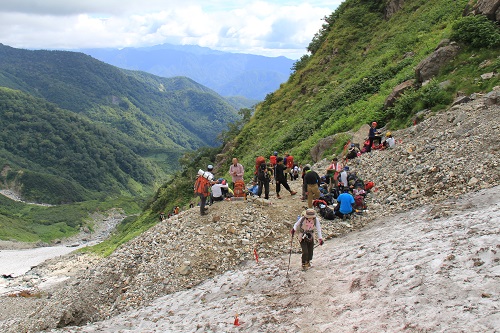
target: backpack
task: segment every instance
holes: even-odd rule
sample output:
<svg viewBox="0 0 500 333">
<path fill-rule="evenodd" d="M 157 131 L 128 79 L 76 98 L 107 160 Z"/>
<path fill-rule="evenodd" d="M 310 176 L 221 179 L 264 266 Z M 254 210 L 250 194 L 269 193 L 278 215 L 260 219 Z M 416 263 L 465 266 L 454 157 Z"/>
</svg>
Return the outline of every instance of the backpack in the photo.
<svg viewBox="0 0 500 333">
<path fill-rule="evenodd" d="M 332 205 L 334 203 L 334 199 L 336 199 L 334 194 L 330 193 L 328 193 L 323 196 L 323 200 L 327 202 L 326 203 L 329 205 Z M 337 190 L 335 189 L 334 189 L 335 191 Z"/>
<path fill-rule="evenodd" d="M 319 212 L 321 216 L 325 219 L 331 220 L 335 219 L 336 216 L 334 210 L 329 207 L 325 205 L 325 207 L 321 206 L 320 205 L 320 210 Z M 321 208 L 322 207 L 324 208 Z"/>
<path fill-rule="evenodd" d="M 271 177 L 270 178 L 270 174 L 265 163 L 262 163 L 259 168 L 258 173 L 258 179 L 262 181 L 269 181 Z"/>
<path fill-rule="evenodd" d="M 239 180 L 241 181 L 236 181 L 234 184 L 234 188 L 233 193 L 234 191 L 234 197 L 246 197 L 246 192 L 245 185 L 244 181 L 243 181 Z"/>
<path fill-rule="evenodd" d="M 360 187 L 363 188 L 365 187 L 365 185 L 363 181 L 363 180 L 358 177 L 355 181 L 354 184 L 354 188 Z"/>
<path fill-rule="evenodd" d="M 313 203 L 313 207 L 319 207 L 321 203 L 323 205 L 328 205 L 328 204 L 325 200 L 319 199 L 315 199 L 314 201 L 313 199 L 312 205 Z"/>
<path fill-rule="evenodd" d="M 368 191 L 374 187 L 374 182 L 370 181 L 368 181 L 366 182 L 364 187 L 365 191 Z"/>
<path fill-rule="evenodd" d="M 364 201 L 364 197 L 362 195 L 358 195 L 354 197 L 355 203 L 355 208 L 358 209 L 362 209 L 362 210 L 366 209 L 366 206 Z"/>
<path fill-rule="evenodd" d="M 266 159 L 262 156 L 258 156 L 256 159 L 255 174 L 257 174 L 260 166 L 261 166 L 262 163 L 266 163 Z"/>
<path fill-rule="evenodd" d="M 204 196 L 208 196 L 209 192 L 210 185 L 210 181 L 204 177 L 202 176 L 198 176 L 196 179 L 194 186 L 194 191 L 196 194 L 200 194 Z"/>
</svg>

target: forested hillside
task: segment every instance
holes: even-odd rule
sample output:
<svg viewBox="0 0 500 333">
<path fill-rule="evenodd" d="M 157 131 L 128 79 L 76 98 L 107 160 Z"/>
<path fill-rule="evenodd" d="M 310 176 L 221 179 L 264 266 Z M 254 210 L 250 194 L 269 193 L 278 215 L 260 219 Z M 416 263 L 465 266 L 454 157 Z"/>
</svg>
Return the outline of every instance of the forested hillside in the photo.
<svg viewBox="0 0 500 333">
<path fill-rule="evenodd" d="M 117 128 L 126 134 L 141 135 L 143 131 L 151 131 L 158 134 L 152 138 L 153 142 L 168 145 L 174 143 L 188 149 L 193 149 L 206 145 L 214 146 L 218 141 L 213 133 L 217 133 L 228 123 L 237 119 L 236 110 L 213 91 L 189 79 L 181 77 L 171 78 L 162 78 L 149 74 L 123 70 L 94 59 L 81 53 L 61 51 L 29 51 L 0 45 L 0 86 L 18 89 L 56 104 L 62 108 L 87 115 L 92 120 L 104 123 Z M 148 142 L 152 133 L 146 133 Z"/>
<path fill-rule="evenodd" d="M 4 188 L 14 188 L 26 199 L 49 203 L 72 202 L 82 200 L 92 193 L 107 196 L 115 193 L 134 195 L 147 193 L 179 168 L 179 158 L 186 152 L 205 146 L 213 146 L 219 144 L 217 135 L 230 123 L 239 118 L 237 111 L 222 98 L 211 90 L 187 78 L 179 77 L 166 79 L 142 72 L 123 70 L 96 60 L 82 53 L 54 51 L 28 51 L 0 45 L 0 88 L 1 103 L 2 145 L 0 152 L 2 166 L 11 172 L 3 174 Z M 37 177 L 30 177 L 35 172 Z"/>
</svg>

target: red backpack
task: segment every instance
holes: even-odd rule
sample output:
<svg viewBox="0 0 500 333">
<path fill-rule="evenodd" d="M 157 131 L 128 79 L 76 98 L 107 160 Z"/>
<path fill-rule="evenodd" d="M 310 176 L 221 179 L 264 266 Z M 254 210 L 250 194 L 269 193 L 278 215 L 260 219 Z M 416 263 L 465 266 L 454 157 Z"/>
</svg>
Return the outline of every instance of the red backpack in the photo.
<svg viewBox="0 0 500 333">
<path fill-rule="evenodd" d="M 370 181 L 368 181 L 366 182 L 364 187 L 365 191 L 368 191 L 374 187 L 374 182 Z"/>
</svg>

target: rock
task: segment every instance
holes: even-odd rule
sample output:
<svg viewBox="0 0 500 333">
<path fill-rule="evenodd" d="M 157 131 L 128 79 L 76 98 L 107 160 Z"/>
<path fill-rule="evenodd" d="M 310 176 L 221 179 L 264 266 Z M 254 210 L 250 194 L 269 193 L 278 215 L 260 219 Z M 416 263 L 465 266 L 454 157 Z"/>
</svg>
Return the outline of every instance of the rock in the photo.
<svg viewBox="0 0 500 333">
<path fill-rule="evenodd" d="M 430 79 L 434 76 L 438 74 L 441 67 L 447 63 L 458 54 L 459 48 L 457 44 L 451 43 L 452 44 L 441 47 L 436 50 L 428 57 L 420 62 L 417 66 L 415 71 L 417 82 L 422 83 Z"/>
<path fill-rule="evenodd" d="M 416 80 L 412 79 L 404 82 L 396 86 L 389 95 L 386 99 L 384 103 L 384 108 L 394 107 L 396 99 L 399 97 L 407 90 L 413 87 L 415 81 Z M 366 133 L 365 131 L 365 137 L 366 135 L 367 131 Z"/>
</svg>

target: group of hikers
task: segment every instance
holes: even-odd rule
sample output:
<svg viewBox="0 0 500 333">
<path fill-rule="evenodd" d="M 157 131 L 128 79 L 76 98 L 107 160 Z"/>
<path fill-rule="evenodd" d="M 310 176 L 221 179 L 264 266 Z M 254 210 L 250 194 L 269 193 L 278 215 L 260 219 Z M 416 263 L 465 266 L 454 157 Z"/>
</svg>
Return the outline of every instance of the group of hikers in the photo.
<svg viewBox="0 0 500 333">
<path fill-rule="evenodd" d="M 323 244 L 320 221 L 316 213 L 316 208 L 324 219 L 347 218 L 366 209 L 365 196 L 374 186 L 373 182 L 362 180 L 357 173 L 350 170 L 349 161 L 363 153 L 376 149 L 393 148 L 395 141 L 390 132 L 386 132 L 384 141 L 382 142 L 381 131 L 377 129 L 377 122 L 372 122 L 369 133 L 362 150 L 356 150 L 356 144 L 348 143 L 340 162 L 337 157 L 333 157 L 330 163 L 321 177 L 309 164 L 303 166 L 295 162 L 293 156 L 286 152 L 282 158 L 275 150 L 269 158 L 269 163 L 264 156 L 258 156 L 255 161 L 255 169 L 251 187 L 247 188 L 243 179 L 244 173 L 244 167 L 239 163 L 237 158 L 233 158 L 229 171 L 232 181 L 229 185 L 224 178 L 215 178 L 213 172 L 213 165 L 207 165 L 207 171 L 199 170 L 195 185 L 195 192 L 200 198 L 200 215 L 206 215 L 208 209 L 205 205 L 233 197 L 246 197 L 246 195 L 254 195 L 269 200 L 270 184 L 276 184 L 276 199 L 282 199 L 282 187 L 292 196 L 298 194 L 289 187 L 288 180 L 294 181 L 302 177 L 302 201 L 307 200 L 307 208 L 298 218 L 291 231 L 292 237 L 297 233 L 302 250 L 302 265 L 304 269 L 309 268 L 312 259 L 314 246 L 314 229 L 316 229 L 319 245 Z"/>
</svg>

